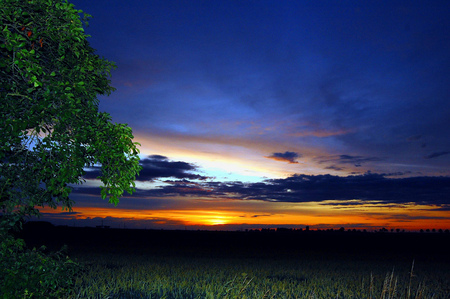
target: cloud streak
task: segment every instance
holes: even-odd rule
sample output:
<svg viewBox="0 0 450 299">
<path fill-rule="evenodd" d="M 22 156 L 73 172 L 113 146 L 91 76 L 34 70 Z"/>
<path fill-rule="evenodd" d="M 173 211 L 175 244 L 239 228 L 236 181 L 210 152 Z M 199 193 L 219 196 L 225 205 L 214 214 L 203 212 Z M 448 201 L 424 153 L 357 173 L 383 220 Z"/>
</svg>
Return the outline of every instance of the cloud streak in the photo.
<svg viewBox="0 0 450 299">
<path fill-rule="evenodd" d="M 444 152 L 439 152 L 433 153 L 429 155 L 425 156 L 425 159 L 432 159 L 443 156 L 450 154 L 450 151 L 442 151 Z"/>
<path fill-rule="evenodd" d="M 351 164 L 355 166 L 356 167 L 361 167 L 363 163 L 383 161 L 383 159 L 376 157 L 353 156 L 351 156 L 353 155 L 341 154 L 343 155 L 338 155 L 327 157 L 319 157 L 315 159 L 319 164 L 331 163 L 336 164 Z M 333 169 L 334 166 L 329 166 L 328 169 Z"/>
</svg>

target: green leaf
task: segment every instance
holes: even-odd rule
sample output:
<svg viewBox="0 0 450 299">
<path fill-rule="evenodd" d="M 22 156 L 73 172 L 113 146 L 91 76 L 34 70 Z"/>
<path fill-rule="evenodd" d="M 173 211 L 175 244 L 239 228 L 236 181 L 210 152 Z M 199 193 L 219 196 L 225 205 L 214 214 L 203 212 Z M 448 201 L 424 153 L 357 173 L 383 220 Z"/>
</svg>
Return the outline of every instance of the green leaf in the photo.
<svg viewBox="0 0 450 299">
<path fill-rule="evenodd" d="M 105 188 L 102 188 L 101 191 L 101 196 L 103 200 L 105 200 L 107 196 Z"/>
<path fill-rule="evenodd" d="M 102 199 L 110 198 L 112 203 L 117 204 L 124 191 L 131 192 L 130 186 L 140 168 L 137 145 L 132 142 L 132 131 L 125 125 L 114 125 L 109 114 L 98 112 L 98 95 L 109 95 L 114 89 L 110 84 L 110 74 L 115 64 L 99 57 L 87 41 L 78 12 L 67 1 L 55 0 L 0 0 L 0 51 L 1 94 L 5 88 L 9 94 L 2 107 L 12 115 L 4 120 L 0 137 L 0 160 L 5 161 L 1 166 L 1 195 L 6 194 L 12 199 L 6 203 L 0 199 L 6 212 L 15 215 L 17 219 L 27 215 L 40 215 L 35 207 L 48 206 L 55 208 L 59 204 L 70 208 L 72 202 L 68 197 L 71 191 L 67 184 L 82 182 L 83 166 L 102 164 Z M 48 134 L 42 140 L 38 139 L 32 150 L 27 150 L 32 138 L 29 132 Z M 35 298 L 46 298 L 37 294 Z M 28 31 L 32 31 L 32 35 L 28 36 Z M 41 38 L 45 42 L 40 45 Z M 52 129 L 49 133 L 47 127 Z"/>
</svg>

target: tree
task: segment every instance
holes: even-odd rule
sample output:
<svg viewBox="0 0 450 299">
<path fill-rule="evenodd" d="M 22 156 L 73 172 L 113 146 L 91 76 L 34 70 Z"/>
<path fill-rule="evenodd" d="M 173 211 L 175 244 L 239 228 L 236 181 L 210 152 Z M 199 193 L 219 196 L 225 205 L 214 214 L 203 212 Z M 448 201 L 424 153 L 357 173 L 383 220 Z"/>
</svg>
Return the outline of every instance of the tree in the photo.
<svg viewBox="0 0 450 299">
<path fill-rule="evenodd" d="M 109 95 L 114 89 L 110 84 L 110 72 L 116 65 L 95 54 L 95 50 L 90 46 L 83 28 L 90 16 L 86 14 L 81 18 L 82 11 L 77 9 L 65 0 L 0 0 L 0 205 L 2 210 L 1 229 L 7 230 L 25 215 L 39 215 L 38 207 L 50 206 L 55 209 L 58 205 L 70 210 L 73 204 L 69 197 L 72 184 L 82 184 L 85 167 L 101 164 L 101 197 L 116 205 L 125 191 L 131 194 L 134 190 L 134 179 L 140 170 L 137 143 L 133 142 L 132 130 L 125 124 L 112 123 L 110 115 L 98 111 L 98 95 Z"/>
<path fill-rule="evenodd" d="M 72 4 L 62 0 L 0 0 L 0 188 L 0 293 L 6 298 L 63 298 L 74 283 L 74 276 L 80 268 L 62 253 L 48 255 L 40 251 L 26 249 L 24 242 L 7 233 L 20 223 L 24 216 L 39 215 L 39 207 L 49 206 L 55 209 L 59 204 L 65 209 L 71 210 L 73 202 L 69 198 L 72 184 L 82 184 L 85 167 L 101 164 L 102 198 L 116 205 L 125 191 L 131 194 L 134 190 L 134 179 L 140 170 L 137 143 L 133 142 L 132 130 L 127 125 L 112 123 L 110 115 L 98 111 L 98 95 L 109 95 L 114 89 L 110 84 L 109 76 L 114 64 L 98 56 L 88 42 L 83 27 L 90 16 L 85 14 L 83 19 L 79 18 L 82 10 L 76 10 Z"/>
</svg>

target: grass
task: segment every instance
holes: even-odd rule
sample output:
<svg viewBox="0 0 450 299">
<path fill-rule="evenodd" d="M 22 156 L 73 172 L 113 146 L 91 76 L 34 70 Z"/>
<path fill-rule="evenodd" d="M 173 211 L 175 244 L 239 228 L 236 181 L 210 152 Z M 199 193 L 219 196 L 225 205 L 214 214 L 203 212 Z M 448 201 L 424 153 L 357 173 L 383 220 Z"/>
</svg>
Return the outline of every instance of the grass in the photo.
<svg viewBox="0 0 450 299">
<path fill-rule="evenodd" d="M 450 298 L 450 262 L 443 250 L 440 254 L 435 245 L 449 239 L 433 241 L 427 238 L 427 244 L 433 248 L 422 246 L 425 242 L 417 239 L 417 247 L 411 247 L 414 243 L 407 242 L 408 236 L 394 238 L 373 236 L 366 240 L 365 236 L 303 235 L 261 235 L 201 232 L 120 231 L 84 230 L 80 229 L 75 231 L 55 231 L 59 245 L 66 242 L 72 250 L 71 257 L 83 265 L 83 272 L 78 278 L 70 298 L 164 298 L 168 299 L 209 298 L 380 298 Z M 362 239 L 366 242 L 364 246 L 360 245 Z M 406 244 L 406 249 L 399 244 Z M 393 242 L 402 238 L 398 243 Z"/>
<path fill-rule="evenodd" d="M 444 288 L 448 281 L 448 269 L 434 265 L 424 265 L 417 276 L 412 276 L 404 264 L 398 264 L 398 270 L 386 271 L 388 264 L 371 261 L 304 259 L 277 259 L 223 258 L 155 257 L 118 254 L 77 255 L 78 260 L 86 265 L 84 274 L 78 278 L 72 298 L 281 298 L 448 298 L 448 291 Z"/>
</svg>

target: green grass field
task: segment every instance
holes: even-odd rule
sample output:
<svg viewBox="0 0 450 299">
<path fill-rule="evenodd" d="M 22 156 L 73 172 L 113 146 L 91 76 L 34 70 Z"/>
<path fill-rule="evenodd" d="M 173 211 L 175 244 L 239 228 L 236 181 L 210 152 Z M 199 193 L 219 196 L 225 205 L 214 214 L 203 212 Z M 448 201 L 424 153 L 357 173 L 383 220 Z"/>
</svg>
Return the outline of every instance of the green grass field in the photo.
<svg viewBox="0 0 450 299">
<path fill-rule="evenodd" d="M 271 233 L 163 231 L 111 230 L 64 228 L 54 228 L 48 233 L 29 233 L 26 238 L 30 244 L 46 243 L 55 248 L 63 244 L 68 244 L 70 256 L 83 265 L 83 272 L 78 278 L 71 298 L 450 298 L 450 260 L 446 253 L 449 235 L 392 234 L 312 233 Z"/>
</svg>

